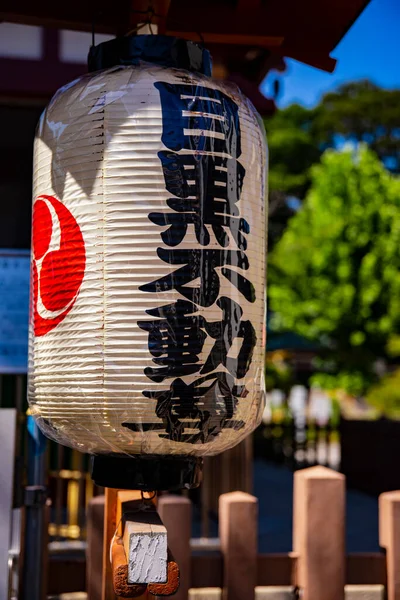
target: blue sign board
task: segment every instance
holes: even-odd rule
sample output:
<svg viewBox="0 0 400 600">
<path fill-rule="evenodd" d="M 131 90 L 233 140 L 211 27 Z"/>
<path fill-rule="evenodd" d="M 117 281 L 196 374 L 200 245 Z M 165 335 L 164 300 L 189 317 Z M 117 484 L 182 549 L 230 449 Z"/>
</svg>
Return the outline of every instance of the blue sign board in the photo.
<svg viewBox="0 0 400 600">
<path fill-rule="evenodd" d="M 8 250 L 0 249 L 0 373 L 8 374 L 27 373 L 29 302 L 30 258 L 30 252 L 23 250 Z"/>
</svg>

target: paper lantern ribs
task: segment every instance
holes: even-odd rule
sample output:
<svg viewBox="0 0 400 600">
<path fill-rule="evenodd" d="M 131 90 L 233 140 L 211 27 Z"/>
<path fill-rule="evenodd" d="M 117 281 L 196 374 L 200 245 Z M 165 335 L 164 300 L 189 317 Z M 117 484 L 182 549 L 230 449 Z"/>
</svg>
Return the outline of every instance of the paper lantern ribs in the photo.
<svg viewBox="0 0 400 600">
<path fill-rule="evenodd" d="M 29 370 L 29 402 L 40 427 L 51 438 L 94 456 L 94 480 L 108 486 L 157 489 L 195 485 L 202 456 L 216 454 L 240 442 L 260 422 L 264 398 L 266 243 L 266 155 L 265 134 L 253 106 L 236 87 L 212 80 L 209 53 L 192 43 L 161 36 L 135 36 L 111 41 L 91 50 L 90 66 L 96 70 L 59 89 L 42 116 L 35 139 L 32 271 L 32 304 Z"/>
</svg>

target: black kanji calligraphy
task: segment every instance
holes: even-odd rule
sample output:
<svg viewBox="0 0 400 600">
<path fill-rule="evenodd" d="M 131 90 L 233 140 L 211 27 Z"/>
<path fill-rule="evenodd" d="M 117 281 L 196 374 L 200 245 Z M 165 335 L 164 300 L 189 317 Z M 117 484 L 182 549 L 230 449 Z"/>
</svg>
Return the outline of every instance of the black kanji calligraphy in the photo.
<svg viewBox="0 0 400 600">
<path fill-rule="evenodd" d="M 187 384 L 181 379 L 175 379 L 168 390 L 160 391 L 143 391 L 144 396 L 157 400 L 156 415 L 165 421 L 167 434 L 170 439 L 181 442 L 185 427 L 184 420 L 191 419 L 198 422 L 188 425 L 201 430 L 195 439 L 204 443 L 210 438 L 219 434 L 225 422 L 233 417 L 239 397 L 244 397 L 247 393 L 245 386 L 235 384 L 234 378 L 227 373 L 221 372 L 196 379 L 192 384 Z M 190 435 L 189 439 L 193 438 L 191 443 L 195 443 L 194 436 Z"/>
<path fill-rule="evenodd" d="M 153 361 L 160 368 L 147 367 L 144 372 L 148 378 L 155 382 L 161 382 L 166 378 L 188 375 L 198 372 L 203 366 L 199 361 L 199 355 L 202 350 L 206 336 L 204 330 L 204 318 L 200 316 L 194 316 L 193 313 L 197 311 L 197 307 L 190 302 L 178 299 L 175 303 L 146 311 L 150 315 L 161 318 L 153 320 L 137 322 L 140 328 L 149 333 L 148 343 L 150 352 L 153 357 Z"/>
<path fill-rule="evenodd" d="M 176 152 L 183 149 L 191 150 L 193 152 L 210 152 L 226 154 L 237 159 L 241 153 L 241 142 L 239 117 L 237 104 L 225 94 L 219 90 L 190 84 L 173 84 L 162 82 L 155 82 L 155 86 L 160 94 L 162 108 L 163 128 L 162 141 L 167 148 Z"/>
<path fill-rule="evenodd" d="M 226 428 L 242 429 L 244 422 L 234 418 L 239 400 L 245 398 L 248 391 L 242 380 L 249 371 L 257 338 L 251 321 L 243 317 L 244 311 L 238 302 L 220 294 L 221 284 L 220 277 L 226 278 L 248 303 L 256 301 L 254 286 L 245 273 L 250 269 L 246 253 L 250 228 L 248 222 L 240 215 L 239 204 L 246 172 L 238 158 L 242 153 L 238 104 L 220 90 L 198 85 L 155 82 L 160 94 L 163 126 L 162 141 L 168 150 L 159 152 L 168 197 L 165 208 L 149 214 L 149 221 L 165 229 L 159 233 L 167 248 L 157 247 L 157 254 L 161 261 L 174 267 L 170 272 L 140 286 L 142 292 L 160 294 L 174 290 L 182 297 L 172 303 L 146 311 L 150 318 L 138 322 L 138 326 L 148 333 L 148 345 L 153 365 L 145 367 L 145 374 L 150 381 L 164 384 L 162 389 L 144 389 L 142 395 L 156 402 L 156 416 L 162 423 L 122 423 L 133 431 L 159 430 L 159 436 L 176 442 L 203 443 L 212 441 Z M 179 248 L 188 235 L 189 226 L 201 248 Z M 204 309 L 215 304 L 220 309 L 221 319 L 209 320 Z M 203 248 L 211 244 L 211 232 L 215 237 L 211 248 Z"/>
<path fill-rule="evenodd" d="M 169 152 L 160 152 L 159 156 L 162 163 L 167 190 L 178 197 L 167 199 L 167 205 L 177 213 L 158 212 L 149 214 L 149 220 L 161 226 L 170 225 L 169 229 L 161 234 L 163 241 L 169 246 L 176 246 L 184 239 L 189 224 L 193 224 L 197 240 L 202 245 L 208 245 L 210 241 L 210 236 L 206 225 L 210 225 L 219 244 L 224 247 L 229 246 L 229 238 L 224 228 L 229 229 L 239 249 L 243 250 L 247 249 L 247 242 L 244 234 L 248 234 L 250 230 L 248 222 L 239 216 L 239 212 L 236 204 L 239 200 L 245 173 L 244 169 L 237 160 L 211 156 L 203 156 L 201 160 L 196 159 L 193 155 L 180 155 Z"/>
<path fill-rule="evenodd" d="M 182 249 L 172 250 L 158 248 L 157 254 L 165 262 L 176 265 L 183 265 L 175 271 L 152 282 L 142 285 L 139 289 L 146 292 L 160 292 L 175 289 L 193 303 L 206 307 L 211 306 L 218 298 L 220 287 L 220 281 L 216 268 L 225 265 L 229 265 L 246 271 L 250 266 L 246 255 L 243 251 L 200 249 L 186 250 Z M 255 298 L 254 285 L 244 277 L 231 269 L 224 267 L 221 272 L 243 295 L 250 302 L 254 302 Z M 199 287 L 190 287 L 185 285 L 199 279 Z"/>
<path fill-rule="evenodd" d="M 222 297 L 217 301 L 217 305 L 223 310 L 223 319 L 219 322 L 204 323 L 207 332 L 215 341 L 214 345 L 204 365 L 201 370 L 201 373 L 208 373 L 214 370 L 221 365 L 225 367 L 235 378 L 240 379 L 246 375 L 250 366 L 255 345 L 256 345 L 256 334 L 253 326 L 249 320 L 241 320 L 243 311 L 238 303 L 233 300 L 226 297 Z M 242 345 L 236 358 L 229 357 L 229 352 L 236 337 L 242 339 Z"/>
</svg>

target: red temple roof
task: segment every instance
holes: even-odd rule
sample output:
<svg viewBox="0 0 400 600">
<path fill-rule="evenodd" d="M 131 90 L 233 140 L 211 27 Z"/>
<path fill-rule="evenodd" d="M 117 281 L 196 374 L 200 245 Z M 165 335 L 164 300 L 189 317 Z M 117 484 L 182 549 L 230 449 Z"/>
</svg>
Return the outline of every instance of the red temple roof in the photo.
<svg viewBox="0 0 400 600">
<path fill-rule="evenodd" d="M 125 33 L 139 22 L 147 21 L 149 4 L 153 7 L 152 21 L 158 24 L 158 32 L 203 41 L 212 53 L 224 62 L 230 57 L 245 57 L 251 49 L 258 48 L 283 56 L 287 56 L 328 71 L 334 70 L 335 61 L 329 55 L 370 0 L 203 0 L 196 2 L 181 0 L 74 0 L 63 2 L 44 0 L 2 0 L 0 20 L 68 29 L 91 30 L 93 24 L 98 32 Z M 260 81 L 266 72 L 261 63 L 253 79 Z"/>
</svg>

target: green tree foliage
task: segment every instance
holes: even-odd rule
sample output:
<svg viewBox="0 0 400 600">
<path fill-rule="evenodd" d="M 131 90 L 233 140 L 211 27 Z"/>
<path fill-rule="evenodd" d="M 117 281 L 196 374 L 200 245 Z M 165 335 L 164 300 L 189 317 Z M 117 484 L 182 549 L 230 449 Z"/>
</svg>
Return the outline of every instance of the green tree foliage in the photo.
<svg viewBox="0 0 400 600">
<path fill-rule="evenodd" d="M 374 151 L 390 171 L 400 173 L 400 90 L 383 90 L 367 80 L 343 85 L 333 92 L 326 94 L 316 108 L 308 109 L 298 105 L 293 105 L 276 112 L 274 116 L 265 122 L 270 152 L 269 186 L 270 190 L 270 248 L 281 237 L 288 220 L 295 212 L 288 199 L 294 197 L 301 201 L 305 196 L 311 183 L 311 167 L 318 162 L 323 152 L 328 148 L 336 148 L 344 142 L 364 143 Z"/>
<path fill-rule="evenodd" d="M 281 111 L 277 111 L 272 119 L 267 122 L 267 128 L 269 151 L 269 182 L 271 191 L 282 192 L 288 196 L 303 197 L 309 186 L 311 166 L 318 161 L 321 153 L 316 140 L 311 131 L 314 112 L 295 104 Z"/>
<path fill-rule="evenodd" d="M 288 330 L 321 344 L 321 371 L 326 371 L 324 386 L 330 388 L 329 378 L 339 378 L 343 387 L 351 392 L 361 393 L 374 378 L 374 364 L 378 358 L 388 359 L 387 343 L 391 333 L 399 329 L 400 321 L 400 179 L 388 172 L 372 152 L 365 148 L 357 152 L 328 150 L 322 157 L 321 164 L 311 170 L 311 187 L 301 209 L 289 222 L 288 227 L 270 255 L 269 264 L 269 286 L 270 306 L 274 314 L 272 324 L 273 328 L 281 331 Z"/>
<path fill-rule="evenodd" d="M 313 111 L 312 124 L 312 136 L 320 148 L 332 147 L 336 145 L 339 135 L 346 141 L 363 142 L 374 151 L 387 168 L 393 172 L 400 173 L 400 90 L 385 90 L 366 80 L 343 85 L 336 91 L 325 95 L 320 105 Z"/>
<path fill-rule="evenodd" d="M 400 369 L 396 369 L 394 372 L 383 377 L 381 381 L 370 388 L 366 397 L 368 404 L 378 410 L 382 416 L 400 419 Z"/>
<path fill-rule="evenodd" d="M 310 132 L 313 112 L 298 105 L 293 105 L 283 110 L 277 112 L 274 117 L 266 122 L 269 151 L 269 244 L 270 248 L 280 238 L 286 226 L 288 219 L 296 212 L 287 200 L 291 198 L 302 199 L 308 189 L 310 182 L 310 170 L 313 164 L 319 161 L 321 152 L 316 141 Z"/>
</svg>

